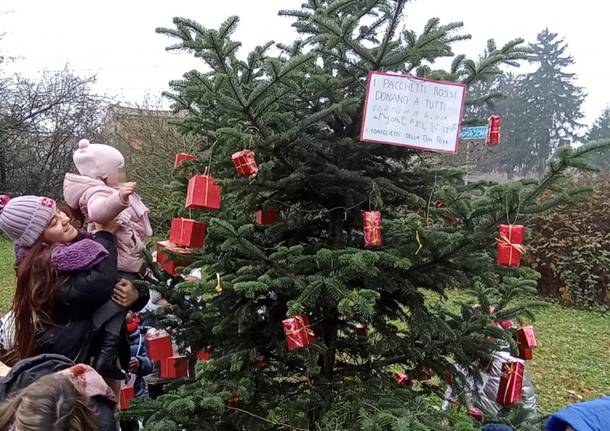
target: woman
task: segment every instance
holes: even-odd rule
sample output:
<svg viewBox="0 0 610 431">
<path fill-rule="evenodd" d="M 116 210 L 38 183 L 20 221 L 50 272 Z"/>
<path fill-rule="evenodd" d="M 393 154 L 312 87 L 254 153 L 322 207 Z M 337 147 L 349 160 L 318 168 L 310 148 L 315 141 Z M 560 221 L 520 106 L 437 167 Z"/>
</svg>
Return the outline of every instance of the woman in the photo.
<svg viewBox="0 0 610 431">
<path fill-rule="evenodd" d="M 77 363 L 90 363 L 92 357 L 96 356 L 95 367 L 104 377 L 116 378 L 116 342 L 112 349 L 105 347 L 100 350 L 94 343 L 94 333 L 105 322 L 98 322 L 94 325 L 96 311 L 111 299 L 120 306 L 139 308 L 148 301 L 144 294 L 141 299 L 138 292 L 130 282 L 121 279 L 117 284 L 117 253 L 113 233 L 116 228 L 115 224 L 98 225 L 93 238 L 84 238 L 70 223 L 70 217 L 58 210 L 54 201 L 45 197 L 23 196 L 10 200 L 0 197 L 0 229 L 14 241 L 18 260 L 17 283 L 12 309 L 14 317 L 14 348 L 18 358 L 23 359 L 40 353 L 55 353 L 63 355 Z M 122 358 L 126 369 L 129 359 L 129 348 L 125 338 L 126 354 Z"/>
</svg>

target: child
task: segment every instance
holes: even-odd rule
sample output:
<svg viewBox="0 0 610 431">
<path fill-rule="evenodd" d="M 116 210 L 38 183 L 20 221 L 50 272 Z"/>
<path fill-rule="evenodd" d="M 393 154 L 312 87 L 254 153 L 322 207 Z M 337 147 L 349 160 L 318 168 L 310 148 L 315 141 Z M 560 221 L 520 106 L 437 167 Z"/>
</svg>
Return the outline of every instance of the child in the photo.
<svg viewBox="0 0 610 431">
<path fill-rule="evenodd" d="M 148 388 L 143 376 L 153 373 L 154 367 L 154 362 L 148 357 L 142 323 L 139 314 L 129 311 L 125 319 L 127 328 L 131 353 L 131 357 L 129 365 L 130 371 L 136 375 L 134 385 L 135 397 L 148 397 Z M 134 431 L 139 429 L 137 420 L 133 419 L 121 421 L 121 431 Z"/>
<path fill-rule="evenodd" d="M 130 280 L 139 279 L 145 262 L 140 253 L 146 238 L 153 235 L 148 215 L 149 211 L 135 191 L 136 183 L 125 183 L 124 158 L 116 148 L 103 144 L 91 144 L 85 138 L 79 142 L 79 149 L 73 154 L 73 160 L 80 175 L 66 173 L 63 188 L 65 202 L 73 209 L 81 212 L 89 226 L 95 223 L 107 223 L 115 218 L 119 227 L 116 234 L 118 257 L 117 265 L 120 277 Z M 108 351 L 110 346 L 116 346 L 127 310 L 110 302 L 93 316 L 94 324 L 99 331 L 103 325 L 102 347 L 101 352 Z"/>
</svg>

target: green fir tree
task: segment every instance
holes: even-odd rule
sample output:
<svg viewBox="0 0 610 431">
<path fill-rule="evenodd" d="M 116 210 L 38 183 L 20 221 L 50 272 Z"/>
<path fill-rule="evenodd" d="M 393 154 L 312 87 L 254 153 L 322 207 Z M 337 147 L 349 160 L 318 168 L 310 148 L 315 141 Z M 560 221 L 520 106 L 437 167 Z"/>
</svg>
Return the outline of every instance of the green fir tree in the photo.
<svg viewBox="0 0 610 431">
<path fill-rule="evenodd" d="M 174 338 L 194 351 L 211 344 L 214 359 L 196 363 L 193 378 L 156 400 L 136 402 L 131 414 L 144 415 L 147 430 L 414 430 L 445 429 L 445 418 L 431 399 L 444 390 L 442 381 L 424 381 L 428 372 L 441 377 L 456 362 L 475 365 L 489 355 L 508 334 L 489 326 L 490 320 L 513 318 L 528 312 L 511 301 L 534 288 L 538 274 L 527 268 L 508 270 L 495 265 L 495 244 L 498 224 L 519 220 L 568 200 L 572 193 L 561 186 L 566 168 L 583 166 L 591 148 L 564 150 L 541 182 L 464 186 L 460 172 L 443 166 L 434 155 L 411 149 L 363 143 L 358 140 L 368 71 L 383 70 L 472 84 L 496 76 L 504 63 L 510 65 L 525 55 L 520 39 L 490 50 L 477 62 L 453 54 L 452 43 L 465 39 L 460 23 L 443 24 L 432 18 L 419 33 L 402 28 L 406 0 L 308 0 L 300 10 L 279 12 L 292 21 L 301 38 L 290 44 L 265 43 L 242 58 L 237 54 L 240 44 L 231 38 L 239 19 L 232 16 L 217 29 L 208 29 L 184 17 L 174 19 L 175 27 L 158 30 L 177 41 L 171 49 L 187 51 L 203 61 L 204 66 L 171 83 L 175 110 L 189 112 L 179 126 L 201 143 L 198 160 L 181 166 L 168 190 L 168 216 L 187 216 L 209 223 L 205 250 L 194 250 L 192 268 L 202 268 L 202 281 L 185 281 L 158 273 L 158 288 L 174 303 L 174 318 L 163 321 L 172 327 Z M 186 183 L 192 173 L 206 171 L 222 183 L 222 211 L 215 213 L 184 210 Z M 281 320 L 308 312 L 317 343 L 299 350 L 288 350 Z M 375 208 L 383 213 L 383 246 L 364 250 L 361 212 Z M 247 147 L 255 151 L 260 170 L 255 180 L 237 176 L 231 160 L 231 154 Z M 473 290 L 475 300 L 452 313 L 436 300 L 453 286 Z M 270 227 L 254 225 L 254 211 L 263 208 L 279 208 L 282 219 Z M 393 380 L 397 370 L 421 381 L 411 390 Z M 434 60 L 447 57 L 455 58 L 449 71 L 435 69 Z M 367 324 L 369 336 L 359 335 L 356 324 Z M 538 198 L 549 189 L 553 189 L 542 204 Z M 492 315 L 487 310 L 491 302 L 498 308 Z M 229 404 L 232 394 L 240 400 Z"/>
</svg>

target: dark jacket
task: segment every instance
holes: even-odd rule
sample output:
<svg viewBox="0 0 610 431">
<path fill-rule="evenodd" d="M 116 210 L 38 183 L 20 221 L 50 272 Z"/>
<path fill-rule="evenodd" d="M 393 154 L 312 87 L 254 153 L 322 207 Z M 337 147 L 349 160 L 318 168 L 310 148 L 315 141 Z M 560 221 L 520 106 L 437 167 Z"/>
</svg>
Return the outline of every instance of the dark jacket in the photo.
<svg viewBox="0 0 610 431">
<path fill-rule="evenodd" d="M 16 394 L 19 390 L 23 389 L 36 380 L 46 375 L 71 367 L 75 364 L 64 356 L 52 354 L 46 354 L 29 358 L 21 361 L 16 364 L 5 378 L 0 381 L 0 400 L 4 401 Z M 96 422 L 100 431 L 116 431 L 116 424 L 113 412 L 115 404 L 104 398 L 98 396 L 90 398 L 96 409 Z"/>
<path fill-rule="evenodd" d="M 55 325 L 44 326 L 37 335 L 36 350 L 37 354 L 50 353 L 56 353 L 66 356 L 77 363 L 89 363 L 91 352 L 94 332 L 91 317 L 95 310 L 111 299 L 113 290 L 118 278 L 117 267 L 117 251 L 113 235 L 107 232 L 99 232 L 94 235 L 93 239 L 107 249 L 109 254 L 105 259 L 90 269 L 71 272 L 65 283 L 59 290 L 52 318 Z"/>
<path fill-rule="evenodd" d="M 139 362 L 139 367 L 136 373 L 136 379 L 134 385 L 136 397 L 144 397 L 148 396 L 148 390 L 143 377 L 152 373 L 154 369 L 154 362 L 148 357 L 146 345 L 144 336 L 141 330 L 141 324 L 136 330 L 129 335 L 129 340 L 131 352 L 131 357 L 137 358 Z"/>
</svg>

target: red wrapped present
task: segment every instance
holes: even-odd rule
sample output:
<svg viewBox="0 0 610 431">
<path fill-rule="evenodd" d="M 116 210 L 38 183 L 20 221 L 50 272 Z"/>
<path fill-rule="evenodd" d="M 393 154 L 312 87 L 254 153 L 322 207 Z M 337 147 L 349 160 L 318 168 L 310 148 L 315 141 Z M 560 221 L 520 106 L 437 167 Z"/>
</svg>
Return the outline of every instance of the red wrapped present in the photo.
<svg viewBox="0 0 610 431">
<path fill-rule="evenodd" d="M 477 421 L 482 423 L 484 420 L 484 413 L 480 410 L 476 408 L 472 407 L 468 408 L 466 412 L 468 416 L 470 416 Z"/>
<path fill-rule="evenodd" d="M 445 370 L 443 373 L 443 380 L 449 385 L 453 385 L 454 381 L 454 374 L 453 372 L 449 370 Z"/>
<path fill-rule="evenodd" d="M 499 232 L 497 255 L 497 261 L 498 265 L 514 267 L 519 267 L 520 263 L 521 255 L 525 253 L 525 249 L 522 244 L 524 239 L 525 226 L 519 225 L 500 225 Z"/>
<path fill-rule="evenodd" d="M 359 323 L 360 324 L 356 324 L 356 333 L 362 336 L 367 337 L 368 337 L 368 329 L 367 325 Z"/>
<path fill-rule="evenodd" d="M 177 275 L 176 269 L 179 267 L 184 267 L 189 265 L 193 262 L 188 257 L 192 252 L 188 249 L 180 247 L 168 241 L 161 241 L 156 243 L 157 249 L 157 254 L 156 259 L 159 264 L 165 271 L 173 276 Z M 171 257 L 167 254 L 162 251 L 167 250 L 185 257 L 177 258 Z"/>
<path fill-rule="evenodd" d="M 529 360 L 533 359 L 533 349 L 519 345 L 519 353 L 518 357 L 521 359 L 525 360 Z"/>
<path fill-rule="evenodd" d="M 497 323 L 499 327 L 505 330 L 508 330 L 512 328 L 513 326 L 513 322 L 510 320 L 501 320 Z"/>
<path fill-rule="evenodd" d="M 199 360 L 206 361 L 206 362 L 210 360 L 212 356 L 212 354 L 211 345 L 207 347 L 202 349 L 197 352 L 197 357 Z"/>
<path fill-rule="evenodd" d="M 170 242 L 182 247 L 200 248 L 204 246 L 205 235 L 206 235 L 207 224 L 195 221 L 195 220 L 183 218 L 174 218 L 172 220 L 169 238 Z"/>
<path fill-rule="evenodd" d="M 215 179 L 207 175 L 194 175 L 189 181 L 187 189 L 186 203 L 185 208 L 199 210 L 217 210 L 221 208 L 221 187 L 215 184 Z"/>
<path fill-rule="evenodd" d="M 502 366 L 500 381 L 496 401 L 503 406 L 510 406 L 519 402 L 522 397 L 522 390 L 524 370 L 524 364 L 521 362 L 505 362 Z"/>
<path fill-rule="evenodd" d="M 538 347 L 533 326 L 525 326 L 520 328 L 517 332 L 517 336 L 518 344 L 526 348 L 533 348 Z"/>
<path fill-rule="evenodd" d="M 491 115 L 488 120 L 488 125 L 486 141 L 486 145 L 496 145 L 500 143 L 501 135 L 501 118 L 496 115 Z"/>
<path fill-rule="evenodd" d="M 283 326 L 286 337 L 288 348 L 290 350 L 298 349 L 313 344 L 316 340 L 315 335 L 310 325 L 308 314 L 301 314 L 303 315 L 288 318 L 283 320 Z"/>
<path fill-rule="evenodd" d="M 413 380 L 407 375 L 403 373 L 397 373 L 399 372 L 395 373 L 395 381 L 400 385 L 404 385 L 408 387 L 408 388 L 412 388 L 414 384 Z"/>
<path fill-rule="evenodd" d="M 135 398 L 135 390 L 133 382 L 129 383 L 121 382 L 121 385 L 119 397 L 119 410 L 125 410 L 129 407 L 130 401 Z M 135 382 L 135 374 L 133 379 Z"/>
<path fill-rule="evenodd" d="M 382 236 L 381 215 L 381 211 L 364 211 L 362 214 L 362 218 L 364 237 L 365 247 L 378 247 L 382 245 Z"/>
<path fill-rule="evenodd" d="M 262 369 L 266 367 L 268 364 L 267 357 L 264 355 L 260 355 L 255 358 L 256 369 Z"/>
<path fill-rule="evenodd" d="M 184 356 L 170 356 L 165 359 L 160 361 L 160 368 L 159 377 L 172 379 L 176 378 L 187 377 L 188 373 L 189 366 L 188 357 Z"/>
<path fill-rule="evenodd" d="M 232 392 L 230 397 L 227 403 L 229 407 L 237 407 L 239 403 L 240 399 L 239 393 L 235 388 Z"/>
<path fill-rule="evenodd" d="M 255 153 L 248 149 L 244 149 L 244 150 L 237 152 L 232 155 L 232 160 L 239 176 L 254 176 L 258 173 L 258 168 L 255 157 Z"/>
<path fill-rule="evenodd" d="M 427 381 L 431 379 L 434 373 L 432 369 L 428 367 L 425 367 L 419 370 L 419 376 L 418 380 L 423 381 Z"/>
<path fill-rule="evenodd" d="M 185 161 L 195 160 L 196 156 L 191 154 L 185 153 L 177 153 L 175 157 L 175 163 L 174 168 L 178 168 Z"/>
<path fill-rule="evenodd" d="M 147 351 L 149 358 L 154 361 L 162 361 L 169 357 L 173 356 L 173 349 L 171 340 L 169 335 L 165 333 L 160 334 L 146 337 Z"/>
<path fill-rule="evenodd" d="M 278 210 L 274 208 L 272 208 L 265 210 L 258 210 L 256 213 L 256 223 L 259 225 L 271 225 L 275 223 L 279 220 L 279 215 L 280 215 Z"/>
</svg>

